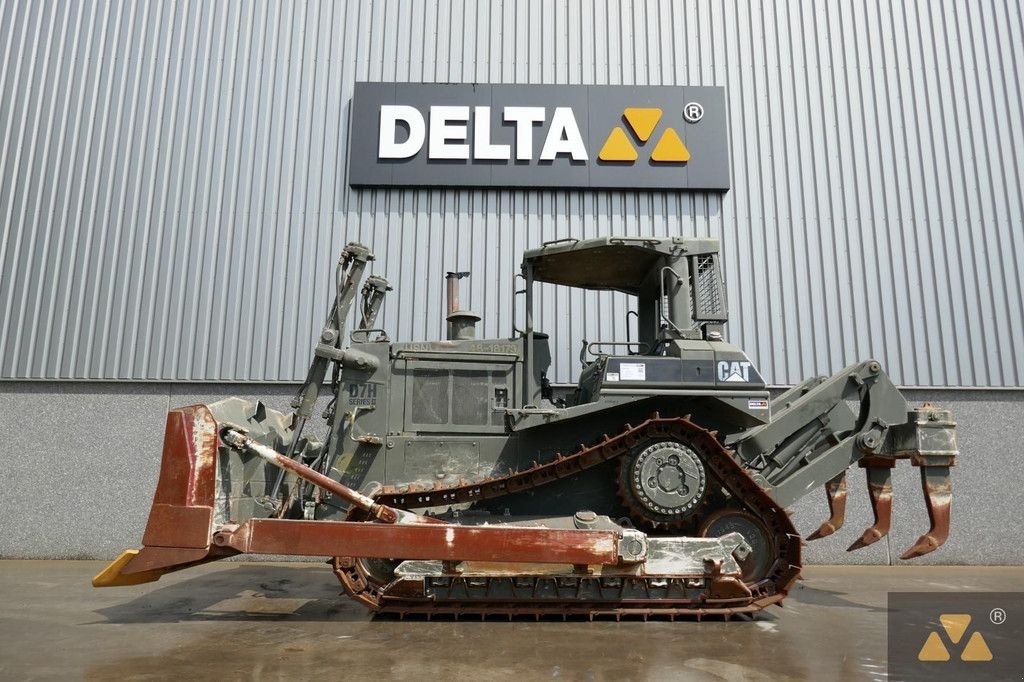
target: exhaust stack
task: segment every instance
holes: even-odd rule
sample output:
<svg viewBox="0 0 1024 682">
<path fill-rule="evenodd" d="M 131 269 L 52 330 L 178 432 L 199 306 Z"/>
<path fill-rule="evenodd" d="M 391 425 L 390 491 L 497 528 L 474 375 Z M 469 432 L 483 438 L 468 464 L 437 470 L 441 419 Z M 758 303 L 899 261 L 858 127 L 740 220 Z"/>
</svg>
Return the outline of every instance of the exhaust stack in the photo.
<svg viewBox="0 0 1024 682">
<path fill-rule="evenodd" d="M 465 278 L 471 274 L 467 271 L 461 272 L 447 272 L 446 277 L 447 311 L 446 317 L 447 325 L 446 340 L 471 340 L 476 338 L 476 324 L 481 318 L 477 315 L 469 311 L 460 309 L 459 294 L 459 280 Z"/>
</svg>

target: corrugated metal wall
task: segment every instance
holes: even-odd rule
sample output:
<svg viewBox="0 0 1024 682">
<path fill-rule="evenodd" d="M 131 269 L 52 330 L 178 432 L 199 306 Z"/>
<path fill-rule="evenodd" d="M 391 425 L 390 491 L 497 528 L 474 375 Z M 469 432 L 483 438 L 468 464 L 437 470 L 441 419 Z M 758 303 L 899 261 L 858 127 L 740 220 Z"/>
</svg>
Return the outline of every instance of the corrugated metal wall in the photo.
<svg viewBox="0 0 1024 682">
<path fill-rule="evenodd" d="M 723 239 L 731 308 L 730 338 L 751 352 L 770 382 L 788 383 L 869 355 L 881 358 L 903 385 L 1024 386 L 1024 199 L 1024 16 L 1016 0 L 969 2 L 529 2 L 60 2 L 26 0 L 0 3 L 0 377 L 263 381 L 300 379 L 326 307 L 335 255 L 346 240 L 368 241 L 380 255 L 375 268 L 397 285 L 383 322 L 397 339 L 433 338 L 440 335 L 444 270 L 472 269 L 469 303 L 483 318 L 488 336 L 511 331 L 511 288 L 520 250 L 548 239 L 612 234 L 713 235 Z M 728 194 L 499 191 L 352 191 L 345 178 L 348 98 L 357 79 L 436 82 L 722 85 L 727 88 L 734 181 Z M 540 325 L 554 337 L 558 381 L 572 376 L 579 339 L 624 338 L 625 299 L 557 292 L 544 304 Z"/>
</svg>

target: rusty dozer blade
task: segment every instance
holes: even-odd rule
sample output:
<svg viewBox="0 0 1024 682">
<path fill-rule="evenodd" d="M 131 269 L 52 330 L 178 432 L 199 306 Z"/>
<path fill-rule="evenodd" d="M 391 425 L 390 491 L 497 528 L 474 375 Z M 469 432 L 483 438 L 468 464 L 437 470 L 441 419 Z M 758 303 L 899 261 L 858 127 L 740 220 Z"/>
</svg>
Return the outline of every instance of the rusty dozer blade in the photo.
<svg viewBox="0 0 1024 682">
<path fill-rule="evenodd" d="M 211 554 L 210 536 L 213 527 L 216 480 L 217 445 L 216 422 L 207 406 L 196 405 L 171 410 L 167 416 L 159 479 L 144 536 L 142 549 L 125 551 L 91 581 L 95 587 L 131 585 L 158 580 L 164 574 L 221 557 Z"/>
<path fill-rule="evenodd" d="M 861 461 L 861 465 L 866 471 L 867 484 L 874 520 L 874 524 L 863 532 L 861 537 L 849 546 L 847 551 L 853 551 L 873 544 L 884 537 L 889 533 L 891 525 L 892 501 L 892 470 L 896 460 L 871 457 Z"/>
<path fill-rule="evenodd" d="M 918 539 L 915 544 L 903 553 L 900 558 L 906 560 L 930 553 L 945 543 L 949 535 L 952 488 L 948 466 L 920 466 L 922 486 L 930 522 L 930 530 Z"/>
<path fill-rule="evenodd" d="M 830 513 L 830 517 L 815 531 L 807 537 L 809 541 L 819 539 L 832 535 L 844 525 L 847 494 L 847 487 L 846 472 L 845 470 L 826 483 L 824 487 L 827 497 Z"/>
<path fill-rule="evenodd" d="M 271 433 L 280 436 L 284 415 L 253 409 L 243 401 L 231 399 L 208 406 L 200 405 L 172 410 L 168 415 L 160 478 L 141 550 L 126 550 L 92 580 L 95 587 L 131 585 L 158 580 L 163 574 L 242 553 L 334 556 L 346 552 L 361 557 L 385 559 L 397 556 L 421 560 L 470 561 L 628 567 L 646 564 L 647 540 L 643 533 L 631 528 L 571 529 L 512 526 L 473 527 L 449 524 L 441 520 L 384 505 L 276 451 L 245 431 L 247 421 L 259 438 L 268 440 Z M 225 492 L 233 483 L 223 478 L 228 459 L 237 459 L 238 470 L 262 471 L 262 467 L 245 466 L 255 458 L 285 470 L 345 500 L 367 513 L 373 521 L 345 521 L 262 518 L 239 512 L 239 497 Z M 257 505 L 249 505 L 252 510 L 270 513 Z"/>
</svg>

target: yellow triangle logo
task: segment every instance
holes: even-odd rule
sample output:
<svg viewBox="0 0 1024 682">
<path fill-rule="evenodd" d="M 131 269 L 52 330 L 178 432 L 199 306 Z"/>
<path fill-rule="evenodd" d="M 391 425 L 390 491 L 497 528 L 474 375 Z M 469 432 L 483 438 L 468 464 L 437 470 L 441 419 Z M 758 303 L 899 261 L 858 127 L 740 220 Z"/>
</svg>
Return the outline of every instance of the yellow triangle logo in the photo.
<svg viewBox="0 0 1024 682">
<path fill-rule="evenodd" d="M 632 162 L 636 160 L 638 155 L 626 134 L 621 127 L 616 126 L 612 131 L 606 140 L 599 153 L 598 158 L 603 161 L 620 162 Z"/>
<path fill-rule="evenodd" d="M 971 616 L 968 614 L 941 614 L 939 620 L 953 644 L 959 643 L 971 621 Z"/>
<path fill-rule="evenodd" d="M 690 153 L 681 139 L 674 129 L 669 127 L 662 135 L 651 155 L 652 161 L 659 162 L 667 162 L 684 163 L 690 161 Z"/>
<path fill-rule="evenodd" d="M 974 632 L 970 638 L 961 655 L 961 661 L 991 661 L 993 657 L 992 653 L 980 632 Z"/>
<path fill-rule="evenodd" d="M 633 131 L 641 142 L 646 142 L 653 132 L 662 115 L 662 110 L 659 108 L 643 108 L 629 107 L 624 110 L 624 117 Z"/>
<path fill-rule="evenodd" d="M 925 642 L 918 655 L 918 661 L 948 661 L 950 658 L 949 653 L 936 632 L 931 632 Z"/>
</svg>

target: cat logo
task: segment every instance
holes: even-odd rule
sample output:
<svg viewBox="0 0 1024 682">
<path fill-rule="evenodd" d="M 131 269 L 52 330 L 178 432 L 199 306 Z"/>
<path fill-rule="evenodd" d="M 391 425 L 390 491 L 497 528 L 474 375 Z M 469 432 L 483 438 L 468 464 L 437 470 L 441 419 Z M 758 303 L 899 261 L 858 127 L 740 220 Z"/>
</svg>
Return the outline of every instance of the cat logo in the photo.
<svg viewBox="0 0 1024 682">
<path fill-rule="evenodd" d="M 650 155 L 651 162 L 662 164 L 671 163 L 684 164 L 690 160 L 690 153 L 677 132 L 670 126 L 662 132 Z M 637 160 L 638 154 L 630 138 L 621 126 L 615 126 L 605 141 L 598 155 L 599 160 L 606 162 L 632 163 Z M 662 117 L 662 108 L 631 108 L 624 109 L 623 118 L 642 147 L 650 139 Z"/>
<path fill-rule="evenodd" d="M 932 631 L 928 636 L 918 654 L 918 660 L 924 662 L 942 662 L 949 661 L 951 657 L 949 650 L 938 632 Z M 941 614 L 939 619 L 946 636 L 952 645 L 958 645 L 963 638 L 972 619 L 970 614 Z M 993 655 L 980 631 L 974 631 L 963 648 L 959 655 L 960 661 L 992 661 Z"/>
<path fill-rule="evenodd" d="M 751 362 L 747 361 L 720 361 L 717 366 L 718 380 L 724 382 L 749 382 L 749 375 L 751 366 Z"/>
</svg>

